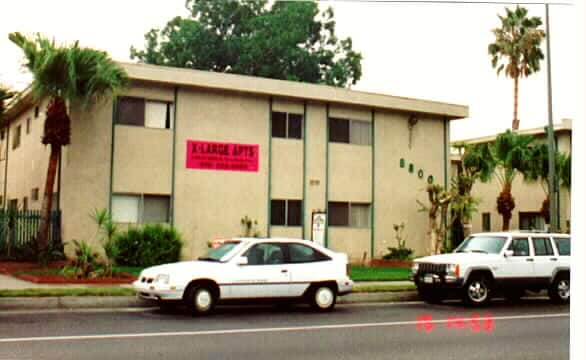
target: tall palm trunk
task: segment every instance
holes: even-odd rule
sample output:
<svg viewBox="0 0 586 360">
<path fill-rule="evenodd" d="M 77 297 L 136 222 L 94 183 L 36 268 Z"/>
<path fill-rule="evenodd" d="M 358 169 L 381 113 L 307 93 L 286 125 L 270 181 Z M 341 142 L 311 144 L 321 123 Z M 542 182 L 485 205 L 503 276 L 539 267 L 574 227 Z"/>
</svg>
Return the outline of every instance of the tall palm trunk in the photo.
<svg viewBox="0 0 586 360">
<path fill-rule="evenodd" d="M 510 221 L 512 217 L 512 213 L 515 206 L 515 202 L 511 192 L 512 185 L 507 183 L 504 186 L 502 191 L 499 195 L 497 199 L 497 211 L 501 215 L 503 219 L 503 223 L 502 230 L 507 232 L 510 228 Z"/>
<path fill-rule="evenodd" d="M 515 75 L 514 80 L 514 111 L 512 125 L 512 130 L 518 130 L 520 121 L 518 118 L 518 89 L 519 77 Z"/>
<path fill-rule="evenodd" d="M 67 113 L 67 108 L 65 100 L 59 97 L 51 99 L 48 105 L 46 115 L 46 120 L 44 126 L 44 132 L 42 140 L 43 144 L 50 145 L 50 156 L 45 186 L 41 211 L 41 221 L 38 236 L 38 246 L 39 250 L 38 257 L 39 261 L 43 261 L 47 255 L 49 244 L 49 224 L 52 205 L 52 199 L 53 191 L 57 170 L 58 161 L 62 146 L 67 146 L 70 142 L 70 119 Z"/>
<path fill-rule="evenodd" d="M 51 145 L 50 155 L 43 198 L 41 212 L 41 219 L 38 237 L 39 255 L 40 260 L 46 254 L 49 247 L 49 240 L 48 236 L 51 211 L 52 207 L 53 189 L 55 181 L 59 156 L 61 149 L 61 145 Z"/>
</svg>

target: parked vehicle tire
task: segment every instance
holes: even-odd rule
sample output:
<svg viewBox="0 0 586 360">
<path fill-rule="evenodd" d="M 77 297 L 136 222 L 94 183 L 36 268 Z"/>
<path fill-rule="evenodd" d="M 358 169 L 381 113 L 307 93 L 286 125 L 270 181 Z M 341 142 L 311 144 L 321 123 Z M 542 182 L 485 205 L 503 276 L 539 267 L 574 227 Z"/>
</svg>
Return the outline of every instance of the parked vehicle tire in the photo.
<svg viewBox="0 0 586 360">
<path fill-rule="evenodd" d="M 564 274 L 556 276 L 556 277 L 550 286 L 548 290 L 548 294 L 552 302 L 560 304 L 565 304 L 569 302 L 570 298 L 570 279 L 569 274 Z"/>
<path fill-rule="evenodd" d="M 313 287 L 315 288 L 310 293 L 310 305 L 316 310 L 322 312 L 332 311 L 336 303 L 336 298 L 337 296 L 335 288 L 331 285 L 323 284 L 319 284 Z"/>
<path fill-rule="evenodd" d="M 208 286 L 204 285 L 194 285 L 189 288 L 186 298 L 186 305 L 193 315 L 206 315 L 212 312 L 216 304 L 217 299 L 215 294 L 213 290 Z"/>
<path fill-rule="evenodd" d="M 427 303 L 432 304 L 441 304 L 443 300 L 443 296 L 441 294 L 428 289 L 424 289 L 418 288 L 418 294 L 421 300 L 422 300 Z"/>
<path fill-rule="evenodd" d="M 467 304 L 473 306 L 481 306 L 485 305 L 489 302 L 491 294 L 491 281 L 487 276 L 483 275 L 472 275 L 465 285 L 463 290 L 463 301 Z"/>
</svg>

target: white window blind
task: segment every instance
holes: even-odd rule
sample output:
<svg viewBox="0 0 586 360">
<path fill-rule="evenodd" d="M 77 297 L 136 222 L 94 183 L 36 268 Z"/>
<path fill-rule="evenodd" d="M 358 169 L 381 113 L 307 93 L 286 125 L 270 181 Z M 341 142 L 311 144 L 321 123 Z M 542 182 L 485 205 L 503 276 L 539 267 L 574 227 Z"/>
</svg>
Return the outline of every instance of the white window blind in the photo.
<svg viewBox="0 0 586 360">
<path fill-rule="evenodd" d="M 352 203 L 350 206 L 350 226 L 353 227 L 365 228 L 369 227 L 370 205 L 366 204 L 360 204 Z"/>
<path fill-rule="evenodd" d="M 139 211 L 140 197 L 135 195 L 112 195 L 112 217 L 114 222 L 125 223 L 138 223 L 139 217 Z"/>
<path fill-rule="evenodd" d="M 163 102 L 159 102 L 147 101 L 145 105 L 145 127 L 154 128 L 158 128 L 163 129 L 167 128 L 167 110 L 168 104 Z"/>
<path fill-rule="evenodd" d="M 371 126 L 370 122 L 362 121 L 352 120 L 350 126 L 350 143 L 360 145 L 371 145 Z"/>
</svg>

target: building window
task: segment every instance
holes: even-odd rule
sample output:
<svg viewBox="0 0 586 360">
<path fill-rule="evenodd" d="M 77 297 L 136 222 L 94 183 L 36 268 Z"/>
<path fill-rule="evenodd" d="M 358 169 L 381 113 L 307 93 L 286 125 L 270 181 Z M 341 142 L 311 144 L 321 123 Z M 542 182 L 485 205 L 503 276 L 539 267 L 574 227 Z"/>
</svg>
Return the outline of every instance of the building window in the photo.
<svg viewBox="0 0 586 360">
<path fill-rule="evenodd" d="M 31 200 L 34 201 L 38 201 L 39 197 L 39 188 L 33 188 L 31 191 Z"/>
<path fill-rule="evenodd" d="M 117 194 L 112 196 L 112 216 L 114 221 L 120 223 L 165 223 L 169 222 L 170 214 L 170 197 L 165 195 L 135 195 Z"/>
<path fill-rule="evenodd" d="M 29 198 L 25 197 L 23 199 L 23 210 L 28 210 L 28 199 Z"/>
<path fill-rule="evenodd" d="M 13 137 L 12 148 L 13 150 L 19 147 L 20 146 L 21 136 L 21 125 L 18 125 L 15 130 Z"/>
<path fill-rule="evenodd" d="M 272 121 L 272 137 L 286 138 L 295 139 L 301 139 L 303 136 L 303 115 L 299 114 L 273 111 L 271 115 Z"/>
<path fill-rule="evenodd" d="M 30 117 L 26 119 L 26 134 L 29 134 L 30 133 L 31 123 L 31 119 Z"/>
<path fill-rule="evenodd" d="M 545 229 L 545 222 L 543 216 L 538 212 L 519 212 L 519 226 L 520 230 L 541 230 Z"/>
<path fill-rule="evenodd" d="M 491 218 L 490 213 L 483 213 L 482 216 L 482 231 L 489 232 L 491 231 Z"/>
<path fill-rule="evenodd" d="M 371 123 L 367 121 L 353 120 L 334 118 L 329 118 L 329 141 L 331 142 L 346 143 L 358 145 L 371 145 Z"/>
<path fill-rule="evenodd" d="M 172 125 L 171 117 L 173 112 L 173 104 L 167 102 L 146 100 L 141 98 L 125 97 L 118 98 L 116 122 L 117 124 L 137 126 L 162 129 L 170 129 Z"/>
<path fill-rule="evenodd" d="M 0 132 L 0 141 L 3 141 L 5 138 L 5 131 L 3 128 Z"/>
<path fill-rule="evenodd" d="M 14 210 L 18 209 L 18 199 L 11 199 L 9 202 L 8 206 L 10 209 L 14 209 Z"/>
<path fill-rule="evenodd" d="M 39 106 L 36 106 L 34 110 L 34 117 L 35 119 L 39 117 Z"/>
<path fill-rule="evenodd" d="M 302 200 L 271 200 L 271 225 L 280 226 L 301 226 L 302 222 Z"/>
<path fill-rule="evenodd" d="M 370 204 L 362 203 L 336 202 L 328 202 L 328 224 L 334 226 L 346 226 L 351 227 L 366 228 L 370 226 Z"/>
</svg>

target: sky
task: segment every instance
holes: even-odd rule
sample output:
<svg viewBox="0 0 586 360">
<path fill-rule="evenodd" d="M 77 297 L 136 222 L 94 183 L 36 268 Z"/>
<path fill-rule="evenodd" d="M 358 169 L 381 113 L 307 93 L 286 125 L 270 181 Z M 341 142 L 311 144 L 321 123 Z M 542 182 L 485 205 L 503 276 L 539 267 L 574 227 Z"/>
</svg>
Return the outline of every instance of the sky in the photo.
<svg viewBox="0 0 586 360">
<path fill-rule="evenodd" d="M 470 118 L 451 122 L 451 139 L 456 140 L 498 133 L 511 126 L 513 107 L 513 81 L 503 75 L 497 76 L 491 65 L 487 50 L 488 44 L 494 40 L 491 30 L 501 24 L 496 14 L 504 14 L 505 5 L 468 2 L 464 4 L 434 3 L 399 3 L 368 1 L 321 1 L 321 7 L 334 7 L 338 37 L 352 37 L 354 48 L 363 54 L 363 77 L 352 89 L 466 105 L 470 108 Z M 152 28 L 162 28 L 171 17 L 189 15 L 184 6 L 185 0 L 104 0 L 100 1 L 78 0 L 20 0 L 10 2 L 0 14 L 0 83 L 22 90 L 31 79 L 22 69 L 22 56 L 20 50 L 7 39 L 8 32 L 18 31 L 30 34 L 38 32 L 62 42 L 80 41 L 82 45 L 106 50 L 115 60 L 130 61 L 130 45 L 140 48 L 144 47 L 144 34 Z M 551 5 L 550 20 L 552 71 L 553 120 L 558 123 L 564 118 L 576 118 L 575 105 L 579 100 L 574 90 L 577 47 L 575 5 Z M 546 63 L 542 61 L 542 71 L 520 82 L 519 97 L 520 128 L 545 127 L 548 119 Z M 545 19 L 545 5 L 526 5 L 530 16 L 539 16 Z"/>
</svg>

